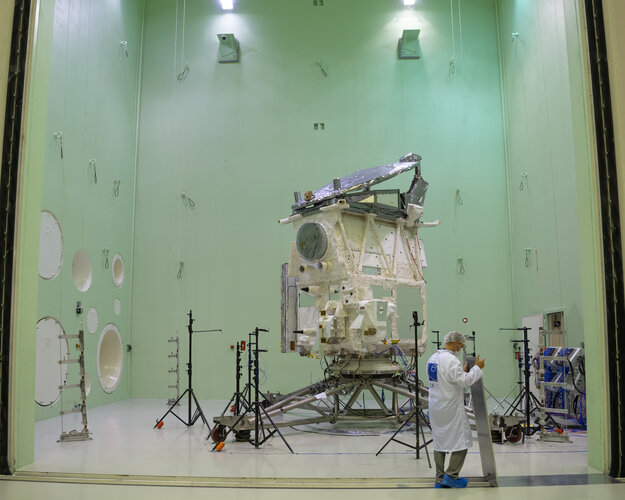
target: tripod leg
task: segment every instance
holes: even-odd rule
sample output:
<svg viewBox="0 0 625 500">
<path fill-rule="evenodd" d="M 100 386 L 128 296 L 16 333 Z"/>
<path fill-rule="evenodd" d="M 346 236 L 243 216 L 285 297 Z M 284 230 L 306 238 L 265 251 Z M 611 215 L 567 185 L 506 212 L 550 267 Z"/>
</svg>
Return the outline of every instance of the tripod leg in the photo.
<svg viewBox="0 0 625 500">
<path fill-rule="evenodd" d="M 192 421 L 190 425 L 193 425 L 200 416 L 202 420 L 207 427 L 209 431 L 209 436 L 212 431 L 212 429 L 208 422 L 198 401 L 193 391 L 191 389 L 190 393 L 196 405 L 196 411 Z"/>
<path fill-rule="evenodd" d="M 503 403 L 507 403 L 508 396 L 517 389 L 517 384 L 514 385 L 514 386 L 506 395 L 491 412 L 492 413 L 493 413 L 500 407 L 504 408 L 503 407 Z M 492 395 L 491 393 L 491 397 L 497 401 Z"/>
<path fill-rule="evenodd" d="M 179 402 L 189 391 L 189 389 L 186 389 L 170 407 L 167 411 L 161 418 L 156 421 L 156 423 L 153 428 L 155 428 L 164 420 L 167 415 L 171 413 L 187 426 L 189 424 L 183 420 L 173 411 L 175 407 Z"/>
<path fill-rule="evenodd" d="M 266 417 L 270 422 L 280 437 L 292 454 L 294 454 L 293 450 L 282 434 L 279 429 L 271 418 L 261 404 L 260 408 Z M 255 423 L 258 425 L 259 423 L 260 422 Z"/>
<path fill-rule="evenodd" d="M 524 394 L 524 393 L 523 389 L 516 397 L 506 412 L 505 415 L 512 415 L 513 412 L 518 411 L 518 406 L 522 403 Z"/>
<path fill-rule="evenodd" d="M 432 468 L 431 462 L 427 446 L 429 442 L 426 440 L 423 427 L 422 424 L 420 427 L 422 439 L 423 439 L 423 443 L 422 447 L 424 448 L 428 462 L 429 468 Z M 419 415 L 417 415 L 417 420 L 419 417 Z"/>
<path fill-rule="evenodd" d="M 412 418 L 415 414 L 415 410 L 412 410 L 408 415 L 406 419 L 403 423 L 395 432 L 385 443 L 379 450 L 376 454 L 377 457 L 390 442 L 395 440 L 394 438 L 400 433 L 405 426 L 409 424 Z"/>
</svg>

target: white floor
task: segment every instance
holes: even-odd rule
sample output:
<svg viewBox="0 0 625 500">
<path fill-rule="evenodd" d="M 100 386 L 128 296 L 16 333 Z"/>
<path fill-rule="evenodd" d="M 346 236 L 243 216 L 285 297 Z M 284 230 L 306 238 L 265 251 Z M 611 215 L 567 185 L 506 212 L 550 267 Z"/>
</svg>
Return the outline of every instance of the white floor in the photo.
<svg viewBox="0 0 625 500">
<path fill-rule="evenodd" d="M 199 421 L 189 429 L 172 416 L 168 416 L 162 429 L 153 429 L 154 423 L 168 408 L 161 400 L 129 400 L 89 410 L 89 427 L 93 434 L 93 441 L 62 443 L 57 442 L 61 429 L 59 417 L 39 422 L 35 426 L 35 462 L 21 469 L 19 473 L 40 472 L 150 476 L 235 478 L 299 478 L 303 480 L 364 478 L 398 479 L 432 478 L 433 474 L 424 455 L 418 461 L 410 448 L 392 443 L 378 457 L 374 456 L 397 428 L 393 424 L 372 423 L 325 425 L 283 429 L 284 435 L 295 452 L 291 454 L 279 437 L 273 437 L 258 450 L 248 443 L 236 443 L 230 438 L 222 452 L 212 452 L 213 442 L 205 439 L 208 432 Z M 503 477 L 572 475 L 598 473 L 587 465 L 586 436 L 582 433 L 571 433 L 571 443 L 546 443 L 530 437 L 525 443 L 495 445 L 498 476 Z M 480 458 L 476 441 L 468 456 L 462 473 L 468 477 L 482 477 Z M 201 404 L 209 422 L 221 412 L 225 402 L 203 400 Z M 65 431 L 78 427 L 78 422 L 65 417 Z M 401 433 L 403 441 L 414 442 L 414 431 Z M 177 412 L 186 419 L 186 403 Z"/>
<path fill-rule="evenodd" d="M 162 430 L 153 430 L 154 422 L 168 409 L 161 400 L 132 400 L 89 410 L 89 420 L 93 441 L 61 444 L 56 441 L 61 431 L 59 418 L 37 423 L 35 462 L 17 472 L 14 477 L 0 476 L 0 500 L 64 500 L 70 498 L 96 500 L 128 500 L 203 499 L 216 496 L 222 500 L 291 500 L 296 495 L 298 500 L 344 500 L 346 495 L 364 500 L 407 500 L 462 496 L 466 500 L 524 500 L 530 497 L 534 500 L 559 498 L 616 500 L 625 498 L 625 484 L 614 482 L 587 466 L 586 439 L 584 433 L 572 434 L 572 443 L 542 443 L 531 437 L 525 444 L 494 445 L 501 488 L 471 488 L 460 491 L 432 489 L 432 472 L 425 457 L 416 460 L 412 451 L 392 443 L 378 458 L 375 453 L 390 436 L 395 427 L 369 423 L 354 430 L 343 424 L 334 427 L 334 433 L 328 433 L 332 426 L 306 427 L 305 432 L 288 429 L 284 434 L 296 453 L 291 455 L 279 438 L 273 438 L 259 450 L 246 443 L 229 442 L 222 452 L 211 452 L 212 443 L 205 440 L 206 430 L 197 423 L 189 429 L 172 417 L 168 417 Z M 468 476 L 481 476 L 479 456 L 475 447 L 470 451 L 463 473 Z M 202 406 L 209 420 L 221 411 L 223 403 L 203 401 Z M 404 436 L 410 443 L 415 435 L 408 431 Z M 75 428 L 67 424 L 65 431 Z M 185 416 L 186 407 L 180 411 Z"/>
</svg>

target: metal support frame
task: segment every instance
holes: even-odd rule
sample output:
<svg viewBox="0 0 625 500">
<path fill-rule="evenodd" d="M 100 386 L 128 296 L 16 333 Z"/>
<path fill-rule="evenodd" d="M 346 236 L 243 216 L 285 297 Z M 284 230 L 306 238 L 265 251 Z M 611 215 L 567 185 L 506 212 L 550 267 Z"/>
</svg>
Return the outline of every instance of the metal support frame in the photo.
<svg viewBox="0 0 625 500">
<path fill-rule="evenodd" d="M 404 411 L 404 407 L 414 399 L 414 393 L 406 383 L 393 376 L 368 374 L 351 376 L 334 376 L 310 385 L 278 398 L 265 408 L 261 420 L 283 416 L 295 410 L 308 410 L 317 415 L 286 418 L 272 421 L 276 427 L 286 427 L 326 422 L 334 423 L 340 421 L 369 420 L 374 419 L 401 422 L 407 420 L 409 412 Z M 214 422 L 232 429 L 236 432 L 254 429 L 257 416 L 248 414 L 243 417 L 227 415 L 225 411 L 219 416 L 214 418 Z M 364 390 L 370 392 L 379 408 L 369 409 L 359 409 L 355 407 L 358 398 Z M 390 409 L 383 401 L 375 388 L 389 392 L 393 395 Z M 423 387 L 420 400 L 427 403 L 427 397 L 423 397 Z M 404 402 L 400 405 L 398 397 L 404 398 Z"/>
<path fill-rule="evenodd" d="M 618 176 L 611 94 L 603 8 L 603 0 L 584 0 L 589 56 L 589 66 L 592 84 L 592 94 L 594 117 L 597 172 L 599 180 L 599 193 L 597 197 L 600 203 L 603 240 L 603 269 L 605 293 L 606 344 L 607 360 L 606 373 L 612 374 L 607 379 L 607 399 L 609 403 L 609 474 L 614 477 L 623 477 L 625 473 L 625 392 L 624 388 L 625 374 L 625 291 L 623 279 L 623 265 Z"/>
<path fill-rule="evenodd" d="M 176 396 L 168 398 L 167 403 L 168 405 L 172 405 L 176 404 L 180 397 L 180 371 L 179 342 L 179 336 L 168 339 L 168 343 L 176 343 L 176 348 L 175 352 L 168 354 L 168 359 L 175 359 L 175 367 L 173 368 L 170 366 L 167 373 L 176 373 L 176 383 L 168 385 L 168 390 L 176 389 Z"/>
<path fill-rule="evenodd" d="M 58 441 L 61 442 L 90 440 L 91 433 L 88 428 L 86 398 L 84 351 L 84 331 L 81 329 L 77 335 L 59 335 L 58 339 L 78 339 L 79 357 L 76 359 L 59 359 L 59 365 L 76 363 L 79 364 L 79 373 L 80 381 L 76 384 L 64 384 L 58 387 L 61 392 L 67 389 L 80 388 L 81 402 L 74 409 L 68 410 L 62 410 L 58 413 L 62 416 L 69 414 L 76 413 L 81 413 L 81 422 L 83 427 L 81 431 L 73 430 L 69 432 L 65 432 L 63 428 L 63 420 L 61 417 L 61 434 Z"/>
<path fill-rule="evenodd" d="M 0 287 L 1 291 L 0 302 L 0 474 L 11 474 L 11 464 L 9 463 L 10 373 L 11 354 L 10 350 L 13 320 L 12 314 L 13 300 L 13 273 L 15 257 L 14 244 L 17 226 L 15 209 L 18 204 L 18 180 L 20 169 L 20 154 L 24 96 L 26 91 L 25 82 L 27 52 L 30 29 L 31 0 L 16 0 L 14 8 L 7 90 L 2 151 L 2 162 L 0 168 L 0 242 Z"/>
</svg>

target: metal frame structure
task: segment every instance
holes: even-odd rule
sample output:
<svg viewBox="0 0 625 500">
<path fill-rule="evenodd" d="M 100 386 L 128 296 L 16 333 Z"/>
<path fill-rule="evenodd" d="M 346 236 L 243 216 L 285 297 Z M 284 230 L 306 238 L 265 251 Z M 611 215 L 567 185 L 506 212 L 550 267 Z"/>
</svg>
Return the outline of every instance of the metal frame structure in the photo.
<svg viewBox="0 0 625 500">
<path fill-rule="evenodd" d="M 26 63 L 28 55 L 28 43 L 30 32 L 31 0 L 16 0 L 14 9 L 5 116 L 2 152 L 2 163 L 0 167 L 0 198 L 2 202 L 0 208 L 0 286 L 1 290 L 0 305 L 0 474 L 11 474 L 11 466 L 9 460 L 10 378 L 11 369 L 10 365 L 11 355 L 10 351 L 13 320 L 13 277 L 15 256 L 14 245 L 17 224 L 16 219 L 16 209 L 18 198 L 18 179 L 20 168 L 20 152 L 22 145 L 21 136 L 25 94 Z"/>
</svg>

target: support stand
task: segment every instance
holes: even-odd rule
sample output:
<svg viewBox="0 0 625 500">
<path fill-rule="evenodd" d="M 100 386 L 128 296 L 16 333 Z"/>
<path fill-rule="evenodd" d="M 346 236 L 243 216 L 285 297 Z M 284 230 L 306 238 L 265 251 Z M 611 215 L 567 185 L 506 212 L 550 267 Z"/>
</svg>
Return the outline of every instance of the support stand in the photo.
<svg viewBox="0 0 625 500">
<path fill-rule="evenodd" d="M 413 311 L 413 323 L 415 342 L 415 355 L 414 359 L 415 381 L 415 392 L 414 396 L 415 400 L 414 408 L 403 423 L 379 450 L 376 454 L 377 457 L 391 441 L 396 442 L 415 450 L 416 459 L 420 459 L 420 450 L 425 449 L 429 467 L 432 468 L 427 445 L 431 443 L 433 439 L 426 440 L 421 420 L 431 429 L 427 417 L 421 407 L 421 402 L 419 392 L 418 361 L 419 356 L 418 347 L 418 339 L 417 328 L 424 324 L 418 322 L 418 315 L 417 311 Z M 416 441 L 414 446 L 398 439 L 396 437 L 402 430 L 414 417 L 416 428 L 415 433 L 415 439 Z M 423 439 L 423 444 L 420 443 L 420 435 Z"/>
<path fill-rule="evenodd" d="M 523 381 L 522 373 L 523 365 L 523 360 L 520 349 L 515 343 L 514 346 L 515 358 L 518 362 L 518 379 L 517 381 L 508 392 L 504 398 L 497 404 L 490 413 L 492 414 L 496 412 L 499 407 L 503 407 L 504 403 L 508 403 L 508 398 L 518 387 L 519 393 L 522 391 Z"/>
<path fill-rule="evenodd" d="M 439 350 L 442 342 L 440 340 L 440 330 L 432 330 L 432 333 L 436 333 L 436 341 L 432 341 L 432 344 L 435 344 L 437 349 L 438 350 Z"/>
<path fill-rule="evenodd" d="M 476 352 L 476 332 L 472 330 L 472 335 L 465 337 L 467 341 L 471 341 L 472 343 L 473 351 L 470 353 L 464 352 L 464 358 L 463 365 L 466 361 L 466 357 L 470 355 L 474 361 L 477 355 Z M 491 398 L 495 400 L 498 403 L 496 408 L 502 404 L 485 386 L 483 388 L 485 393 Z M 465 404 L 472 407 L 473 403 L 472 402 L 472 395 L 473 394 L 469 393 L 468 399 Z"/>
<path fill-rule="evenodd" d="M 236 343 L 235 376 L 235 392 L 226 405 L 221 415 L 224 415 L 230 411 L 234 417 L 240 417 L 242 408 L 244 409 L 244 413 L 250 411 L 250 383 L 246 384 L 242 392 L 241 389 L 242 368 L 241 359 L 241 352 L 245 349 L 246 341 L 241 341 Z M 226 428 L 223 424 L 219 423 L 214 426 L 210 436 L 216 444 L 217 443 L 224 441 L 227 435 Z M 235 439 L 238 441 L 248 441 L 250 434 L 250 430 L 235 430 Z M 251 380 L 251 369 L 252 363 L 251 354 L 252 350 L 248 349 L 248 380 Z"/>
<path fill-rule="evenodd" d="M 192 339 L 194 333 L 220 332 L 223 330 L 219 329 L 193 331 L 193 325 L 194 321 L 191 309 L 188 314 L 189 320 L 187 327 L 189 335 L 189 351 L 187 367 L 188 379 L 188 387 L 175 401 L 161 418 L 157 420 L 154 428 L 161 428 L 163 425 L 163 421 L 167 415 L 171 413 L 179 420 L 188 427 L 192 426 L 200 417 L 211 433 L 212 430 L 195 395 L 192 384 Z M 182 398 L 188 394 L 188 415 L 186 420 L 179 416 L 174 410 Z M 192 413 L 192 406 L 194 402 L 196 407 L 195 412 Z"/>
<path fill-rule="evenodd" d="M 523 430 L 522 442 L 524 443 L 526 436 L 531 436 L 540 429 L 538 428 L 533 428 L 531 424 L 531 415 L 535 410 L 539 409 L 543 406 L 530 389 L 530 360 L 528 332 L 529 327 L 522 327 L 520 328 L 502 328 L 499 330 L 518 331 L 523 331 L 523 339 L 511 340 L 511 342 L 519 343 L 523 343 L 523 360 L 519 362 L 519 371 L 523 365 L 523 372 L 524 378 L 518 395 L 510 406 L 505 415 L 511 415 L 517 411 L 523 413 L 525 417 L 525 426 Z M 524 402 L 522 412 L 520 408 L 522 402 Z"/>
<path fill-rule="evenodd" d="M 237 386 L 236 391 L 228 404 L 235 402 L 235 414 L 239 416 L 234 423 L 226 430 L 224 426 L 220 424 L 216 427 L 217 431 L 213 431 L 208 435 L 216 441 L 213 450 L 217 449 L 218 445 L 225 440 L 230 433 L 234 430 L 238 441 L 246 441 L 258 448 L 277 433 L 291 453 L 295 453 L 269 414 L 260 398 L 266 401 L 267 397 L 261 392 L 259 385 L 259 353 L 268 351 L 264 349 L 259 349 L 258 340 L 258 332 L 268 332 L 268 330 L 256 327 L 253 332 L 248 335 L 248 382 L 242 393 L 239 389 L 239 381 L 241 376 L 240 367 L 240 356 L 239 345 L 237 345 Z M 249 414 L 253 415 L 253 437 L 250 431 L 248 435 L 245 431 L 237 432 L 237 426 Z M 263 418 L 267 418 L 273 429 L 266 429 Z M 240 412 L 243 407 L 244 411 Z"/>
</svg>

